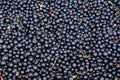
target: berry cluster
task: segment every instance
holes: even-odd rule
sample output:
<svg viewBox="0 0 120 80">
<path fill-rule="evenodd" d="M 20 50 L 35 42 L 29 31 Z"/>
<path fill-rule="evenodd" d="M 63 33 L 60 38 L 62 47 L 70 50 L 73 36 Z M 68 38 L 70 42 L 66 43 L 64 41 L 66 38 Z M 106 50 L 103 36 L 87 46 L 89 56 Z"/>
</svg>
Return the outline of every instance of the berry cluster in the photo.
<svg viewBox="0 0 120 80">
<path fill-rule="evenodd" d="M 32 80 L 84 80 L 82 79 L 89 80 L 99 80 L 101 77 L 106 78 L 113 79 L 120 76 L 120 0 L 0 0 L 0 80 L 27 80 L 25 79 Z"/>
</svg>

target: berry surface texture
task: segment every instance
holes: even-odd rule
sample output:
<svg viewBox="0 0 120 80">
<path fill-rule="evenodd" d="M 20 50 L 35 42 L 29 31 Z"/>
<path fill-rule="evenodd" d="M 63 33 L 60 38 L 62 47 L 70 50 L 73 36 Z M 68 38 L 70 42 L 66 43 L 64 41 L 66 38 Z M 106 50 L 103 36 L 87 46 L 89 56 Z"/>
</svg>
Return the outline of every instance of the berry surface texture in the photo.
<svg viewBox="0 0 120 80">
<path fill-rule="evenodd" d="M 0 0 L 0 80 L 120 80 L 120 0 Z"/>
</svg>

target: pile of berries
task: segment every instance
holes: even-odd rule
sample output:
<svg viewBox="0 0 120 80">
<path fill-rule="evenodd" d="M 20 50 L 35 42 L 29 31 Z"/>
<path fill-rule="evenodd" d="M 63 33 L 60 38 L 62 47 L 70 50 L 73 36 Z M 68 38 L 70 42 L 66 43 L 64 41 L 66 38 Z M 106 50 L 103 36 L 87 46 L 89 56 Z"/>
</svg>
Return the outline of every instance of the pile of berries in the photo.
<svg viewBox="0 0 120 80">
<path fill-rule="evenodd" d="M 116 78 L 120 77 L 120 0 L 0 0 L 0 80 L 100 80 L 100 78 L 107 78 L 112 80 Z"/>
</svg>

